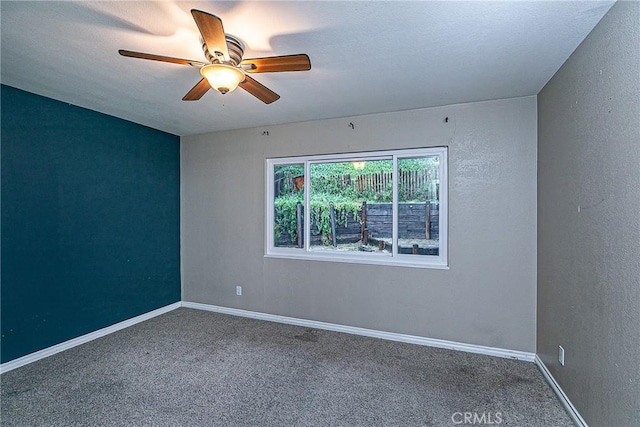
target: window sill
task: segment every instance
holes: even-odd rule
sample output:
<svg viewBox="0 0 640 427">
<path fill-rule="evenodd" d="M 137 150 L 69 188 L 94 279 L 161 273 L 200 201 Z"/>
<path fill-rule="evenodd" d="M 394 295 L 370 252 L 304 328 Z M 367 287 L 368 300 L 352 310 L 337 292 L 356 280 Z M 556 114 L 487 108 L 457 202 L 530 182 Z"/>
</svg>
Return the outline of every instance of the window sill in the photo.
<svg viewBox="0 0 640 427">
<path fill-rule="evenodd" d="M 300 253 L 290 252 L 268 252 L 263 256 L 267 258 L 292 259 L 315 261 L 347 263 L 376 265 L 417 268 L 430 269 L 449 270 L 449 266 L 444 263 L 435 262 L 417 261 L 413 260 L 411 255 L 392 257 L 384 254 L 374 255 L 368 254 L 367 256 L 343 255 L 337 256 L 332 253 L 314 252 L 305 252 L 300 249 Z"/>
</svg>

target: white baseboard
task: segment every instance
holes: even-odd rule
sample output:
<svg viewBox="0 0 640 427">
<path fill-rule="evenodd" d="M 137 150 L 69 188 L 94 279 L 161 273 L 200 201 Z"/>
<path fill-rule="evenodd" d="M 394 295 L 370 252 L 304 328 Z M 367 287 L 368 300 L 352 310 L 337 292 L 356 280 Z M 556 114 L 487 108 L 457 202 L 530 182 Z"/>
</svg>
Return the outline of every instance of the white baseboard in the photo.
<svg viewBox="0 0 640 427">
<path fill-rule="evenodd" d="M 310 320 L 230 308 L 206 304 L 182 301 L 182 306 L 184 307 L 256 319 L 313 328 L 346 333 L 394 341 L 453 350 L 532 362 L 535 358 L 535 353 L 525 352 L 458 342 L 423 337 L 389 332 Z"/>
<path fill-rule="evenodd" d="M 181 301 L 166 306 L 90 333 L 38 351 L 10 361 L 0 365 L 0 374 L 4 373 L 71 348 L 85 343 L 168 312 L 180 307 L 190 308 L 255 319 L 358 335 L 394 341 L 466 352 L 531 362 L 544 366 L 542 362 L 538 363 L 537 356 L 533 353 L 457 342 L 382 331 L 330 323 L 290 317 L 199 303 Z M 551 375 L 547 372 L 543 371 L 544 376 Z M 555 379 L 552 383 L 547 379 L 554 388 Z"/>
<path fill-rule="evenodd" d="M 539 356 L 536 353 L 535 358 L 535 363 L 545 378 L 545 379 L 558 397 L 561 403 L 567 411 L 574 422 L 579 427 L 588 427 L 588 425 L 571 402 L 553 376 Z"/>
<path fill-rule="evenodd" d="M 525 361 L 535 363 L 554 392 L 577 426 L 582 427 L 589 427 L 585 421 L 571 402 L 539 356 L 533 353 L 498 348 L 423 337 L 375 330 L 297 318 L 198 303 L 181 301 L 174 303 L 90 333 L 4 363 L 0 365 L 0 374 L 4 373 L 71 348 L 85 343 L 168 312 L 183 307 L 280 323 L 326 330 L 427 346 Z"/>
<path fill-rule="evenodd" d="M 7 372 L 25 365 L 74 347 L 136 324 L 181 307 L 181 302 L 177 302 L 135 317 L 78 337 L 72 339 L 50 347 L 34 352 L 13 360 L 0 364 L 0 374 Z"/>
</svg>

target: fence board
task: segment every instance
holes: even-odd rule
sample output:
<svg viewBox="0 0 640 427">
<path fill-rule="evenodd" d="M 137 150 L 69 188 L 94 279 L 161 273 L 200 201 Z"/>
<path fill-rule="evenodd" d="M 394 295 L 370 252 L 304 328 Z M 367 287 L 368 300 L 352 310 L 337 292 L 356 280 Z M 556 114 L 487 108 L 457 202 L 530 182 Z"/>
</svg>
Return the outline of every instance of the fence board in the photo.
<svg viewBox="0 0 640 427">
<path fill-rule="evenodd" d="M 335 223 L 335 232 L 337 243 L 354 243 L 362 239 L 363 230 L 367 231 L 368 237 L 374 241 L 378 238 L 390 238 L 392 233 L 392 215 L 391 203 L 367 203 L 366 225 L 356 221 L 352 213 L 348 214 L 346 227 L 341 224 Z M 426 223 L 426 208 L 425 203 L 400 203 L 398 206 L 399 214 L 398 229 L 400 238 L 423 239 L 427 236 Z M 428 236 L 436 241 L 439 237 L 439 210 L 437 204 L 430 204 L 430 225 Z M 277 246 L 295 246 L 298 242 L 286 233 L 278 239 Z M 313 232 L 317 231 L 316 225 L 312 224 L 311 245 L 321 244 L 321 236 L 314 236 Z M 420 248 L 419 253 L 426 251 Z"/>
</svg>

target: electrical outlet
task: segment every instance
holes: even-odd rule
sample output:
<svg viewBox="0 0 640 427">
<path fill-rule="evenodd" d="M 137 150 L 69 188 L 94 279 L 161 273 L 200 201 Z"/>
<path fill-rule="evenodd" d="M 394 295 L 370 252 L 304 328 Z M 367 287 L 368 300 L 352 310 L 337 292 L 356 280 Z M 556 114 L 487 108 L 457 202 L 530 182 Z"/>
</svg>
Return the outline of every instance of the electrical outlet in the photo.
<svg viewBox="0 0 640 427">
<path fill-rule="evenodd" d="M 560 365 L 564 366 L 565 364 L 565 351 L 563 347 L 559 345 L 558 358 Z"/>
<path fill-rule="evenodd" d="M 241 296 L 242 294 L 242 287 L 240 286 L 236 286 L 236 294 L 237 296 Z"/>
</svg>

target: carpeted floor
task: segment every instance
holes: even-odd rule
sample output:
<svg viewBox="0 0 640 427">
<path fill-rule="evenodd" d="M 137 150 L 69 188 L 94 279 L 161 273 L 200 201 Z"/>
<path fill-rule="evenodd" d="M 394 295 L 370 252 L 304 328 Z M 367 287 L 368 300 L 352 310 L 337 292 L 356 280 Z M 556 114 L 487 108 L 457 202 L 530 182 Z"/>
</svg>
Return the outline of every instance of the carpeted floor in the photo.
<svg viewBox="0 0 640 427">
<path fill-rule="evenodd" d="M 514 426 L 573 426 L 572 422 L 534 364 L 504 359 L 254 320 L 182 308 L 1 375 L 1 426 L 416 426 L 447 426 L 476 424 Z"/>
</svg>

